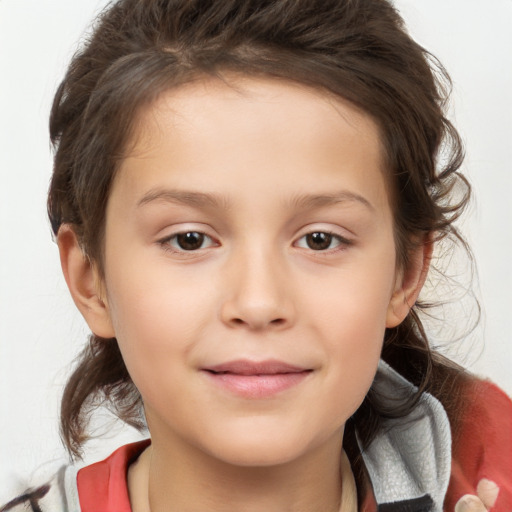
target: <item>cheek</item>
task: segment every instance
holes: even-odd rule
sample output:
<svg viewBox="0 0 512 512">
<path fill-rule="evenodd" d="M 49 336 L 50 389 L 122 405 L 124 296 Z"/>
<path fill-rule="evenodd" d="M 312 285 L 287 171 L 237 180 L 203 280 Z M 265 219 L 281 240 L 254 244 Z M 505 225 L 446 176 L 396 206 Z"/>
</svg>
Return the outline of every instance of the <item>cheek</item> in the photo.
<svg viewBox="0 0 512 512">
<path fill-rule="evenodd" d="M 188 355 L 197 339 L 197 332 L 205 328 L 207 314 L 213 314 L 208 293 L 199 293 L 194 284 L 159 271 L 155 268 L 145 271 L 139 270 L 129 273 L 129 279 L 123 279 L 124 272 L 121 265 L 107 275 L 108 302 L 115 332 L 127 369 L 138 386 L 138 377 L 148 373 L 147 368 L 157 368 L 165 361 L 168 366 Z M 135 264 L 130 268 L 138 268 Z"/>
<path fill-rule="evenodd" d="M 365 265 L 350 265 L 334 274 L 330 274 L 322 283 L 304 282 L 304 286 L 309 292 L 302 295 L 308 298 L 302 307 L 305 312 L 315 312 L 310 316 L 311 326 L 331 332 L 333 339 L 340 338 L 348 342 L 360 343 L 364 345 L 374 343 L 376 339 L 380 342 L 384 334 L 388 309 L 393 292 L 395 276 L 394 267 L 394 258 L 377 258 L 374 263 L 370 262 Z"/>
<path fill-rule="evenodd" d="M 345 409 L 342 414 L 349 410 L 351 414 L 357 409 L 367 392 L 374 378 L 381 352 L 385 332 L 388 307 L 394 283 L 394 259 L 384 260 L 382 265 L 365 267 L 362 271 L 354 269 L 341 273 L 322 288 L 303 308 L 316 312 L 310 319 L 310 329 L 314 330 L 314 338 L 323 340 L 325 353 L 328 357 L 326 372 L 331 392 L 330 399 L 341 406 L 341 392 Z"/>
<path fill-rule="evenodd" d="M 212 292 L 204 288 L 210 283 L 201 274 L 195 277 L 184 271 L 173 271 L 162 257 L 148 263 L 141 258 L 131 258 L 127 263 L 119 261 L 119 264 L 108 273 L 106 282 L 108 293 L 108 300 L 111 307 L 112 319 L 119 337 L 141 336 L 146 332 L 158 332 L 169 333 L 169 326 L 178 331 L 189 329 L 198 324 L 187 320 L 193 317 L 199 319 L 207 301 L 211 298 Z"/>
</svg>

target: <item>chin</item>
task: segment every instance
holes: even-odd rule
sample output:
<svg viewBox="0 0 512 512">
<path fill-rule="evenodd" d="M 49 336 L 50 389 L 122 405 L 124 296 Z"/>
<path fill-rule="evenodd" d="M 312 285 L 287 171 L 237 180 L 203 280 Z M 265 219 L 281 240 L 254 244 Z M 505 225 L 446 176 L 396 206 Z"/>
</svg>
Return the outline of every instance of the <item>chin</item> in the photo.
<svg viewBox="0 0 512 512">
<path fill-rule="evenodd" d="M 230 443 L 222 450 L 216 449 L 212 455 L 225 463 L 230 465 L 248 468 L 253 467 L 267 467 L 278 466 L 286 464 L 296 460 L 301 457 L 302 453 L 298 446 L 285 446 L 281 443 L 274 442 L 270 442 L 257 444 L 253 443 Z"/>
<path fill-rule="evenodd" d="M 290 429 L 282 428 L 264 428 L 255 426 L 235 432 L 224 432 L 224 436 L 214 436 L 218 439 L 210 438 L 210 446 L 209 453 L 217 459 L 229 464 L 242 467 L 266 467 L 283 465 L 295 461 L 316 450 L 328 442 L 328 438 L 338 438 L 341 446 L 342 431 L 337 431 L 333 437 L 332 433 L 309 433 L 302 428 L 303 425 L 299 424 L 299 428 Z"/>
</svg>

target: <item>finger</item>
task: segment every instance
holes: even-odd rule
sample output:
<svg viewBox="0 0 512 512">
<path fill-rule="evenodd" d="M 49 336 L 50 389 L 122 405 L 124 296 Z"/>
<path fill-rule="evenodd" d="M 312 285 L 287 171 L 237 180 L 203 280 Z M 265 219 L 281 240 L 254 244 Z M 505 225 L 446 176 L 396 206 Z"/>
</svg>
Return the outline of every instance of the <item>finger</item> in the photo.
<svg viewBox="0 0 512 512">
<path fill-rule="evenodd" d="M 498 485 L 494 482 L 486 479 L 482 479 L 479 483 L 477 487 L 477 492 L 478 496 L 488 510 L 492 508 L 496 502 L 499 493 L 499 489 Z"/>
<path fill-rule="evenodd" d="M 488 512 L 483 502 L 478 497 L 474 495 L 466 494 L 459 500 L 455 506 L 455 512 Z"/>
</svg>

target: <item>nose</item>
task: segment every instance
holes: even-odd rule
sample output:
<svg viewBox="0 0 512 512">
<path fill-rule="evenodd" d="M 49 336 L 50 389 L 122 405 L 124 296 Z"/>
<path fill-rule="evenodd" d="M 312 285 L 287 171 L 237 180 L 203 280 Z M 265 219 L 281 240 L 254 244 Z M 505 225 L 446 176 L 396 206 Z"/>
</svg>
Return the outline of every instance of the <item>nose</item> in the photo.
<svg viewBox="0 0 512 512">
<path fill-rule="evenodd" d="M 287 278 L 287 272 L 279 261 L 279 257 L 260 251 L 246 251 L 234 258 L 229 263 L 228 276 L 225 283 L 226 287 L 226 294 L 221 309 L 221 319 L 228 326 L 234 328 L 244 328 L 252 331 L 277 330 L 286 329 L 294 323 L 295 313 L 292 285 Z"/>
</svg>

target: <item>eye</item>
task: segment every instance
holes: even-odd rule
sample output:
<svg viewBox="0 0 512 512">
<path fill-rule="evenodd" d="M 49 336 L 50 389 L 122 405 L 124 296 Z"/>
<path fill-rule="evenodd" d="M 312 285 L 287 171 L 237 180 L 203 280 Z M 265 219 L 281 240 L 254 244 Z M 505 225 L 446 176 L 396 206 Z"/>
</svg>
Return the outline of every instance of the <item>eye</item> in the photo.
<svg viewBox="0 0 512 512">
<path fill-rule="evenodd" d="M 296 244 L 298 247 L 310 249 L 316 251 L 324 251 L 330 249 L 334 249 L 342 245 L 348 245 L 350 242 L 342 237 L 333 233 L 317 231 L 309 233 L 299 239 Z"/>
<path fill-rule="evenodd" d="M 194 251 L 216 245 L 215 244 L 211 237 L 201 232 L 193 231 L 186 232 L 178 233 L 161 241 L 162 245 L 168 246 L 177 251 Z"/>
</svg>

